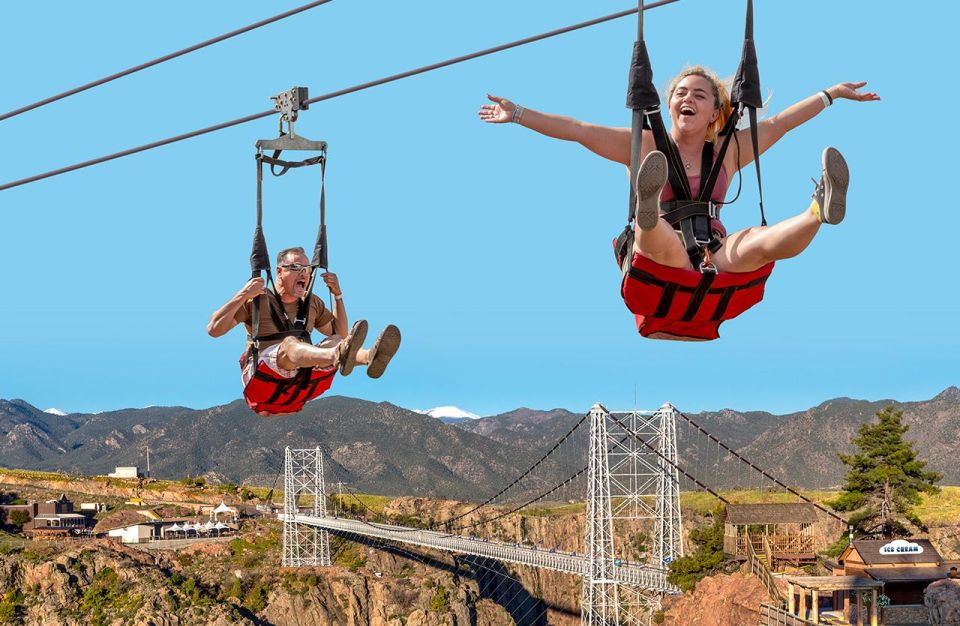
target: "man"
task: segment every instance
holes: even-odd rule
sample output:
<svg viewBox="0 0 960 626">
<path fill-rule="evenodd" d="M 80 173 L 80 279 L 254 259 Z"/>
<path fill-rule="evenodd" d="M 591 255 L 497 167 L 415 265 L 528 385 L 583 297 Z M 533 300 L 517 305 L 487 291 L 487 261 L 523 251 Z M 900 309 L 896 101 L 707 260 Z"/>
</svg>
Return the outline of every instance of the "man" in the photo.
<svg viewBox="0 0 960 626">
<path fill-rule="evenodd" d="M 284 249 L 277 256 L 275 293 L 266 291 L 263 278 L 253 278 L 225 304 L 212 314 L 207 330 L 212 337 L 220 337 L 238 324 L 245 324 L 248 336 L 247 350 L 241 359 L 242 379 L 245 400 L 254 411 L 264 416 L 298 412 L 308 400 L 317 397 L 330 388 L 335 373 L 350 374 L 356 365 L 366 366 L 368 377 L 379 378 L 398 349 L 401 338 L 397 326 L 387 325 L 370 350 L 362 347 L 367 331 L 367 322 L 359 319 L 349 332 L 342 292 L 336 274 L 327 273 L 320 275 L 335 300 L 335 311 L 329 311 L 318 296 L 310 294 L 309 302 L 305 300 L 310 282 L 310 263 L 302 247 Z M 255 369 L 253 354 L 252 327 L 253 299 L 260 295 L 257 364 Z M 317 345 L 311 344 L 310 333 L 314 328 L 327 337 Z"/>
</svg>

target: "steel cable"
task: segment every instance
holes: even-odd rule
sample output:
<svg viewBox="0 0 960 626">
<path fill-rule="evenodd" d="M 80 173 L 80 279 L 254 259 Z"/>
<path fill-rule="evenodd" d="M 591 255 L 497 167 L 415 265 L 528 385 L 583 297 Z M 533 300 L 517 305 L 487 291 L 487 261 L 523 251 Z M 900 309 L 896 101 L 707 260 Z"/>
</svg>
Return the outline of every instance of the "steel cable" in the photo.
<svg viewBox="0 0 960 626">
<path fill-rule="evenodd" d="M 317 0 L 310 3 L 207 40 L 107 76 L 0 115 L 0 121 L 5 120 L 76 94 L 132 74 L 214 44 L 286 18 L 327 3 L 332 0 Z"/>
<path fill-rule="evenodd" d="M 450 59 L 326 94 L 307 100 L 306 103 L 311 104 L 374 87 L 419 74 L 431 71 L 544 39 L 602 23 L 637 13 L 638 9 L 630 9 L 541 34 Z M 66 173 L 167 145 L 259 119 L 272 115 L 276 112 L 272 109 L 240 118 L 124 150 L 0 185 L 2 191 Z M 644 6 L 644 10 L 648 10 L 679 1 L 680 0 L 660 0 Z"/>
</svg>

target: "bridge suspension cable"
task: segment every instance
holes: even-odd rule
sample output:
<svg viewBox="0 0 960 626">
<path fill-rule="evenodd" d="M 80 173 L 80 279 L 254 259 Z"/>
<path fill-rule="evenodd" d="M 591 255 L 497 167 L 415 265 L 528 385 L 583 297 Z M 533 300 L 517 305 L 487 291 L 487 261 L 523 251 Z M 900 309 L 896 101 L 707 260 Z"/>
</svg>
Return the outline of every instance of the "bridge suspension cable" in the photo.
<svg viewBox="0 0 960 626">
<path fill-rule="evenodd" d="M 496 499 L 505 493 L 531 473 L 558 449 L 586 420 L 589 416 L 589 413 L 583 415 L 577 423 L 564 435 L 559 439 L 557 443 L 529 468 L 518 476 L 515 480 L 495 494 L 483 502 L 471 509 L 450 519 L 444 521 L 445 525 L 465 517 L 485 506 L 491 503 Z"/>
<path fill-rule="evenodd" d="M 846 525 L 848 522 L 844 518 L 779 480 L 755 464 L 738 453 L 726 444 L 707 431 L 691 418 L 679 410 L 677 414 L 697 430 L 740 461 L 746 464 L 752 469 L 775 484 L 804 501 L 814 506 L 819 510 L 823 512 Z"/>
<path fill-rule="evenodd" d="M 113 81 L 151 67 L 234 37 L 330 2 L 332 0 L 317 0 L 312 2 L 232 31 L 137 65 L 46 98 L 0 115 L 0 121 L 5 120 L 90 89 Z"/>
<path fill-rule="evenodd" d="M 522 39 L 417 68 L 308 99 L 304 104 L 313 104 L 413 76 L 549 38 L 637 13 L 638 9 L 634 8 Z M 275 114 L 275 110 L 271 109 L 232 120 L 128 149 L 10 182 L 0 185 L 0 191 L 6 190 L 138 153 L 249 122 Z M 660 0 L 642 7 L 644 11 L 680 1 L 678 0 Z"/>
</svg>

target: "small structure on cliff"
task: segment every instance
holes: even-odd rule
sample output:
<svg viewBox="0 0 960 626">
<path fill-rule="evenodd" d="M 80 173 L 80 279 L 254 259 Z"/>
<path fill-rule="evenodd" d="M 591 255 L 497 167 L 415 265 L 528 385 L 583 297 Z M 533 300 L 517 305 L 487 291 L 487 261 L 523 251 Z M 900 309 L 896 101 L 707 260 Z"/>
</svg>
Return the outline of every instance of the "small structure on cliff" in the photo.
<svg viewBox="0 0 960 626">
<path fill-rule="evenodd" d="M 818 521 L 816 507 L 809 503 L 790 504 L 728 504 L 724 530 L 724 552 L 726 557 L 743 560 L 749 557 L 751 546 L 753 552 L 765 559 L 772 570 L 780 564 L 788 563 L 798 567 L 816 562 L 816 553 L 819 547 L 812 526 Z"/>
<path fill-rule="evenodd" d="M 854 540 L 840 556 L 838 566 L 833 573 L 839 575 L 855 575 L 866 576 L 885 583 L 887 595 L 893 605 L 922 605 L 924 589 L 934 581 L 945 579 L 950 576 L 950 570 L 956 563 L 946 562 L 928 539 L 910 539 L 906 540 Z"/>
</svg>

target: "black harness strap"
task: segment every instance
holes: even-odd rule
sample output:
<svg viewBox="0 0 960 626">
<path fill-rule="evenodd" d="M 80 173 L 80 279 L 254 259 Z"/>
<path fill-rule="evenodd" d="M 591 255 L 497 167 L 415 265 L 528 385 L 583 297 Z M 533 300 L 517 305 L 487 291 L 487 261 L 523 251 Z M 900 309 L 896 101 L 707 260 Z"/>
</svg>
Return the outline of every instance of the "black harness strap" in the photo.
<svg viewBox="0 0 960 626">
<path fill-rule="evenodd" d="M 715 252 L 723 245 L 711 226 L 711 220 L 717 218 L 722 201 L 715 203 L 711 200 L 731 139 L 735 137 L 736 127 L 744 110 L 748 108 L 760 194 L 761 225 L 766 225 L 762 199 L 756 109 L 762 105 L 759 86 L 759 74 L 753 38 L 753 0 L 748 0 L 743 51 L 731 96 L 733 110 L 720 133 L 723 138 L 718 150 L 714 154 L 714 144 L 706 142 L 701 159 L 701 185 L 696 199 L 694 199 L 678 148 L 664 126 L 658 96 L 652 82 L 652 71 L 643 38 L 643 12 L 641 3 L 638 19 L 638 39 L 634 46 L 628 90 L 627 106 L 633 109 L 631 152 L 631 192 L 627 226 L 618 238 L 616 246 L 619 259 L 623 262 L 632 240 L 633 230 L 631 224 L 636 196 L 635 184 L 642 144 L 642 132 L 645 127 L 652 131 L 657 149 L 664 153 L 668 162 L 668 181 L 676 198 L 676 202 L 663 204 L 665 219 L 680 232 L 688 257 L 695 268 L 705 269 L 703 263 L 707 250 Z"/>
<path fill-rule="evenodd" d="M 712 284 L 716 277 L 716 272 L 705 271 L 700 274 L 700 280 L 690 299 L 687 309 L 681 319 L 681 321 L 691 321 L 698 311 Z"/>
</svg>

